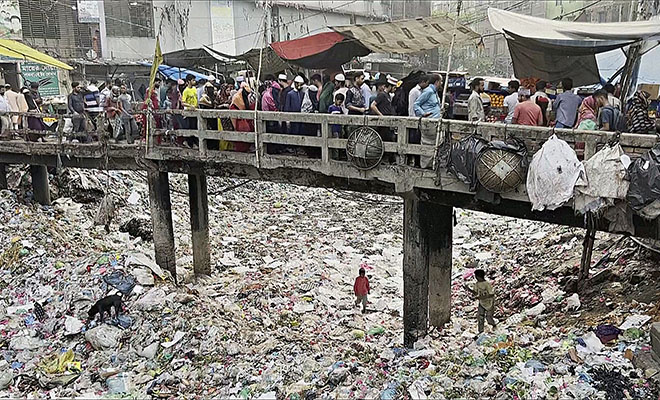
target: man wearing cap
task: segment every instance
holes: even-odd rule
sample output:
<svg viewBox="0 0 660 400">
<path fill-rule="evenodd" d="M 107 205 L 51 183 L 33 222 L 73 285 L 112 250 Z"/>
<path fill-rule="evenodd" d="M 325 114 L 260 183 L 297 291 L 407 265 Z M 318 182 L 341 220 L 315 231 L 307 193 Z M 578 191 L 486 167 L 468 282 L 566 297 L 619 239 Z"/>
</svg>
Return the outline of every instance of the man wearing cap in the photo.
<svg viewBox="0 0 660 400">
<path fill-rule="evenodd" d="M 303 99 L 303 95 L 301 91 L 304 81 L 303 76 L 297 75 L 294 79 L 293 83 L 293 87 L 287 94 L 285 103 L 283 111 L 286 112 L 300 113 Z M 291 122 L 287 131 L 290 134 L 301 134 L 301 124 L 297 122 Z"/>
<path fill-rule="evenodd" d="M 72 114 L 73 132 L 77 133 L 85 131 L 85 124 L 86 120 L 85 115 L 85 100 L 79 82 L 72 82 L 72 93 L 69 94 L 67 103 L 68 111 Z M 76 135 L 83 143 L 86 142 L 86 138 L 83 138 Z"/>
<path fill-rule="evenodd" d="M 335 85 L 328 74 L 323 74 L 323 84 L 319 98 L 319 112 L 324 113 L 328 113 L 328 109 L 334 102 L 333 98 L 333 94 L 335 89 Z"/>
<path fill-rule="evenodd" d="M 521 88 L 518 93 L 519 95 L 519 103 L 515 108 L 512 123 L 515 124 L 531 126 L 542 126 L 544 122 L 543 119 L 543 113 L 541 107 L 531 100 L 530 95 L 530 90 L 525 88 Z"/>
<path fill-rule="evenodd" d="M 366 106 L 366 101 L 363 97 L 361 89 L 362 83 L 363 85 L 364 76 L 361 72 L 352 76 L 353 85 L 348 89 L 345 100 L 345 105 L 348 110 L 348 115 L 364 115 L 367 109 Z"/>
<path fill-rule="evenodd" d="M 335 75 L 335 89 L 333 93 L 333 103 L 335 97 L 337 93 L 341 93 L 346 98 L 347 96 L 348 88 L 345 87 L 346 81 L 344 74 L 340 73 Z M 346 101 L 341 105 L 344 115 L 348 115 L 348 110 L 346 107 Z"/>
<path fill-rule="evenodd" d="M 278 83 L 280 87 L 279 97 L 274 98 L 278 110 L 282 110 L 286 99 L 286 95 L 290 89 L 290 87 L 286 73 L 280 73 L 278 76 Z"/>
</svg>

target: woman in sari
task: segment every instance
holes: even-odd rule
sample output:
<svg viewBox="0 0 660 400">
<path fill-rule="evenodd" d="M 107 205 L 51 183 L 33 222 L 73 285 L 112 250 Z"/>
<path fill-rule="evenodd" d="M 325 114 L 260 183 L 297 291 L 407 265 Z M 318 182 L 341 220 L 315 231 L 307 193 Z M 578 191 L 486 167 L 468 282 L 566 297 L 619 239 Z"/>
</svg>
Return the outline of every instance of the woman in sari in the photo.
<svg viewBox="0 0 660 400">
<path fill-rule="evenodd" d="M 222 110 L 226 110 L 230 108 L 232 96 L 231 91 L 233 90 L 234 86 L 228 83 L 223 83 L 220 87 L 216 95 L 216 107 Z M 218 121 L 218 130 L 225 131 L 234 131 L 232 120 L 228 117 L 221 117 Z M 223 151 L 229 151 L 233 150 L 233 143 L 225 140 L 220 140 L 219 149 Z"/>
<path fill-rule="evenodd" d="M 598 106 L 596 100 L 593 96 L 589 96 L 583 100 L 578 110 L 578 116 L 574 128 L 581 130 L 598 130 L 597 120 L 598 112 Z"/>
<path fill-rule="evenodd" d="M 230 107 L 231 110 L 254 110 L 256 105 L 256 98 L 250 87 L 246 84 L 242 82 L 241 87 L 233 97 Z M 232 123 L 236 131 L 243 132 L 254 132 L 254 123 L 252 119 L 236 119 L 232 118 Z M 244 142 L 233 142 L 234 150 L 240 152 L 248 152 L 253 144 Z"/>
<path fill-rule="evenodd" d="M 656 130 L 656 126 L 653 120 L 649 117 L 648 113 L 650 94 L 645 91 L 637 91 L 633 96 L 628 109 L 627 120 L 630 133 L 651 133 Z"/>
</svg>

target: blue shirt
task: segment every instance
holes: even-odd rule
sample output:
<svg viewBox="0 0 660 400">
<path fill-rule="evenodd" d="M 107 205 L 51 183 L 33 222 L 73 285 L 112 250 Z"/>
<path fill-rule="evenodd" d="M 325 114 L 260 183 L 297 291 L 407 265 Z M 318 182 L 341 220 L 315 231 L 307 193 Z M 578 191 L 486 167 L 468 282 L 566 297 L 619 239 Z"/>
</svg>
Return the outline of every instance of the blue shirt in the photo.
<svg viewBox="0 0 660 400">
<path fill-rule="evenodd" d="M 430 85 L 423 90 L 421 94 L 417 99 L 413 107 L 416 116 L 421 116 L 427 113 L 430 113 L 429 118 L 440 118 L 440 105 L 436 93 L 436 89 L 435 85 Z"/>
<path fill-rule="evenodd" d="M 556 112 L 556 121 L 566 126 L 571 127 L 575 124 L 578 110 L 582 102 L 582 98 L 569 91 L 559 94 L 556 98 L 553 107 Z"/>
</svg>

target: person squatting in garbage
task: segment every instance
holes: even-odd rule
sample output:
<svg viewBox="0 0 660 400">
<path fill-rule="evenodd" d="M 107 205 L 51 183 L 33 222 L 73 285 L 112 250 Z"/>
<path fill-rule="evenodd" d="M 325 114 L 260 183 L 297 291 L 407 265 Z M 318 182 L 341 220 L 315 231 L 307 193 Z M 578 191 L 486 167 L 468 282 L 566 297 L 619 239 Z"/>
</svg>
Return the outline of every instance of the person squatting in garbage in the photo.
<svg viewBox="0 0 660 400">
<path fill-rule="evenodd" d="M 355 280 L 354 287 L 354 291 L 356 298 L 355 302 L 355 306 L 359 306 L 360 302 L 362 305 L 362 312 L 366 314 L 367 298 L 370 291 L 368 278 L 366 276 L 364 268 L 359 268 L 359 276 Z"/>
<path fill-rule="evenodd" d="M 491 326 L 495 329 L 496 325 L 493 317 L 494 311 L 494 290 L 491 284 L 485 280 L 485 271 L 482 269 L 478 269 L 473 273 L 477 282 L 475 283 L 473 287 L 466 287 L 467 290 L 477 296 L 478 302 L 478 314 L 477 318 L 478 324 L 478 332 L 481 333 L 484 331 L 484 319 L 486 319 Z"/>
</svg>

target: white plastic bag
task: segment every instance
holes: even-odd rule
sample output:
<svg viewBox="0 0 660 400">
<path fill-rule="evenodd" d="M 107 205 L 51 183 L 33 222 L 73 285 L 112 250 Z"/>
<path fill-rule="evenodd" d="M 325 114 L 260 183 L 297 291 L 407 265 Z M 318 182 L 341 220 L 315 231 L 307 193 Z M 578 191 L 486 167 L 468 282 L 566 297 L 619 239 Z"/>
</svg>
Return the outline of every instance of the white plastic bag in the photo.
<svg viewBox="0 0 660 400">
<path fill-rule="evenodd" d="M 532 206 L 532 210 L 553 210 L 560 207 L 572 198 L 575 185 L 579 180 L 583 180 L 585 174 L 583 165 L 577 158 L 575 151 L 564 141 L 553 134 L 543 145 L 539 151 L 534 155 L 530 165 L 527 180 L 527 190 Z"/>
<path fill-rule="evenodd" d="M 576 185 L 575 190 L 575 210 L 583 214 L 587 212 L 595 212 L 614 203 L 614 200 L 621 199 L 625 199 L 629 188 L 629 182 L 626 178 L 626 169 L 621 159 L 624 154 L 623 150 L 619 144 L 612 147 L 607 146 L 599 151 L 587 161 L 583 162 L 586 176 L 584 185 Z"/>
</svg>

